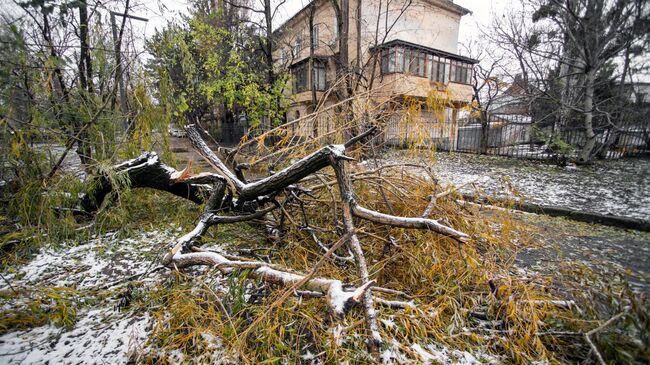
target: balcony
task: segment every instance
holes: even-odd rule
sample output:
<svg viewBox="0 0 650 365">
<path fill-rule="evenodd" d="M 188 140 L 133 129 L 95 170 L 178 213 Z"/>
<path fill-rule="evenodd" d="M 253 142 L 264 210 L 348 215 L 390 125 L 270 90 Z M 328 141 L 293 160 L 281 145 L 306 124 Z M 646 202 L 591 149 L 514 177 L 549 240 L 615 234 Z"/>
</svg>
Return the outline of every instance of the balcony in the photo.
<svg viewBox="0 0 650 365">
<path fill-rule="evenodd" d="M 395 40 L 374 48 L 372 52 L 380 52 L 380 71 L 378 77 L 381 85 L 382 91 L 390 94 L 405 95 L 417 97 L 427 97 L 432 90 L 440 91 L 440 97 L 446 98 L 445 92 L 449 92 L 449 97 L 453 102 L 464 103 L 470 102 L 473 92 L 471 85 L 473 78 L 473 65 L 479 61 L 466 57 L 419 45 L 399 40 Z"/>
</svg>

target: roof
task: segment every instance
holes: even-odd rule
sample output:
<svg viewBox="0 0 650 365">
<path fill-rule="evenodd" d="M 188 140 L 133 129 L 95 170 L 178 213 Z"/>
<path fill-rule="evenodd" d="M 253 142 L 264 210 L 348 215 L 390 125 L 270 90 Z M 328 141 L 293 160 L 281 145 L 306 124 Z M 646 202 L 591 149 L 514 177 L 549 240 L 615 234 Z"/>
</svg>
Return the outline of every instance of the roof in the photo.
<svg viewBox="0 0 650 365">
<path fill-rule="evenodd" d="M 474 59 L 467 57 L 455 54 L 445 51 L 433 48 L 420 45 L 410 42 L 398 39 L 395 39 L 372 48 L 380 48 L 378 49 L 387 48 L 393 46 L 405 46 L 416 49 L 424 51 L 428 53 L 432 53 L 447 58 L 468 63 L 475 64 L 479 63 L 479 60 Z"/>
<path fill-rule="evenodd" d="M 454 3 L 453 4 L 453 0 L 422 0 L 431 2 L 448 10 L 453 11 L 463 16 L 472 13 L 470 10 L 463 7 Z M 307 3 L 304 7 L 295 14 L 288 19 L 275 30 L 273 32 L 274 36 L 282 32 L 287 25 L 307 11 L 312 4 L 316 2 L 328 2 L 332 0 L 312 0 Z"/>
<path fill-rule="evenodd" d="M 448 0 L 443 3 L 444 4 L 439 4 L 437 5 L 441 5 L 449 10 L 450 10 L 454 11 L 458 13 L 462 16 L 473 13 L 470 10 L 454 3 L 453 4 L 453 0 Z"/>
<path fill-rule="evenodd" d="M 297 67 L 305 63 L 306 63 L 312 58 L 317 61 L 325 62 L 329 60 L 332 56 L 313 55 L 315 56 L 311 57 L 308 56 L 296 62 L 289 65 L 288 68 L 292 69 Z"/>
<path fill-rule="evenodd" d="M 328 0 L 314 0 L 310 1 L 301 9 L 295 14 L 288 19 L 275 30 L 273 32 L 274 35 L 278 35 L 277 34 L 282 32 L 287 25 L 307 11 L 312 4 L 313 3 L 317 1 L 330 1 Z"/>
</svg>

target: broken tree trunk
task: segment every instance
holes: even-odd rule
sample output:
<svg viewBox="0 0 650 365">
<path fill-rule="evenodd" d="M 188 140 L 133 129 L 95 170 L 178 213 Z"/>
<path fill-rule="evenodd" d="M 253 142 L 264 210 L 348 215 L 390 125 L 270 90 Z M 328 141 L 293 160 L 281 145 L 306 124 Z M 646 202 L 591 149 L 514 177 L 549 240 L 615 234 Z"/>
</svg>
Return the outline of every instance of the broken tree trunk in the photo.
<svg viewBox="0 0 650 365">
<path fill-rule="evenodd" d="M 160 162 L 156 153 L 146 153 L 135 159 L 115 166 L 115 174 L 121 174 L 131 187 L 146 187 L 166 191 L 198 203 L 205 203 L 204 210 L 195 228 L 172 243 L 161 261 L 167 267 L 178 269 L 194 266 L 213 266 L 226 275 L 241 268 L 252 270 L 250 277 L 274 284 L 291 288 L 296 294 L 299 289 L 312 293 L 311 297 L 325 297 L 333 315 L 340 319 L 350 309 L 359 305 L 363 308 L 367 328 L 369 335 L 368 345 L 373 352 L 379 349 L 382 342 L 378 327 L 374 303 L 397 308 L 413 307 L 411 303 L 375 297 L 375 293 L 383 296 L 391 290 L 373 287 L 374 282 L 368 269 L 363 248 L 356 232 L 355 217 L 378 224 L 406 228 L 429 230 L 462 242 L 470 240 L 468 235 L 431 219 L 423 217 L 401 217 L 382 213 L 362 207 L 357 204 L 351 181 L 346 169 L 346 162 L 353 159 L 345 155 L 346 149 L 374 134 L 374 127 L 344 144 L 326 146 L 269 176 L 253 182 L 246 182 L 230 169 L 204 142 L 196 126 L 190 124 L 186 128 L 188 137 L 196 150 L 217 172 L 191 175 L 189 169 L 178 171 Z M 343 234 L 339 241 L 328 250 L 322 260 L 334 255 L 334 250 L 344 243 L 352 253 L 360 281 L 359 286 L 349 285 L 337 279 L 314 277 L 317 266 L 308 274 L 300 274 L 265 262 L 234 259 L 222 253 L 206 251 L 199 247 L 198 242 L 211 226 L 254 221 L 267 218 L 276 208 L 286 215 L 286 208 L 298 202 L 305 209 L 298 195 L 311 193 L 298 185 L 302 179 L 315 174 L 328 166 L 334 169 L 342 203 Z M 115 188 L 114 181 L 119 181 L 107 174 L 100 176 L 94 180 L 92 189 L 81 199 L 82 209 L 91 212 L 97 211 L 105 199 Z M 332 192 L 332 200 L 337 199 Z M 334 207 L 335 221 L 337 212 Z"/>
<path fill-rule="evenodd" d="M 210 185 L 206 185 L 209 179 L 190 181 L 177 181 L 180 172 L 160 161 L 158 155 L 154 152 L 146 152 L 136 158 L 114 166 L 113 169 L 114 175 L 103 174 L 91 180 L 89 189 L 82 197 L 80 203 L 82 209 L 87 213 L 94 213 L 100 208 L 106 197 L 116 189 L 116 181 L 124 181 L 127 186 L 133 188 L 150 188 L 169 192 L 177 196 L 190 200 L 195 203 L 203 203 L 205 194 L 204 189 L 210 188 Z"/>
</svg>

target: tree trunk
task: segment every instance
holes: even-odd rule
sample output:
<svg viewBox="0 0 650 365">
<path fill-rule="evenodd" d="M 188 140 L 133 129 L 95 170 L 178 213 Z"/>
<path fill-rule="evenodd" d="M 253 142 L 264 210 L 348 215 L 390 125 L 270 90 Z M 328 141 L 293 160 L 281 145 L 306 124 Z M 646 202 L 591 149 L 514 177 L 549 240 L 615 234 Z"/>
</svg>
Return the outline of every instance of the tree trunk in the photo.
<svg viewBox="0 0 650 365">
<path fill-rule="evenodd" d="M 80 51 L 78 73 L 81 89 L 82 100 L 93 103 L 90 97 L 93 92 L 92 65 L 89 49 L 88 34 L 88 21 L 87 4 L 86 0 L 81 0 L 79 6 L 79 19 Z M 78 154 L 83 165 L 87 167 L 92 157 L 92 151 L 88 141 L 89 137 L 86 128 L 80 134 L 77 142 L 78 150 Z M 91 108 L 92 111 L 92 105 L 89 105 Z"/>
<path fill-rule="evenodd" d="M 118 33 L 116 18 L 115 12 L 111 12 L 111 24 L 115 56 L 115 74 L 114 81 L 118 86 L 120 105 L 124 120 L 124 126 L 125 130 L 128 130 L 130 126 L 129 111 L 128 101 L 125 86 L 123 71 L 121 61 L 121 46 L 123 38 L 127 15 L 129 8 L 130 0 L 126 0 L 124 15 L 122 13 L 122 22 Z M 113 103 L 112 107 L 114 107 L 115 95 L 113 95 Z"/>
<path fill-rule="evenodd" d="M 552 132 L 553 134 L 560 133 L 564 127 L 568 118 L 569 112 L 568 105 L 571 105 L 571 97 L 570 99 L 571 91 L 573 86 L 571 81 L 572 75 L 572 71 L 569 65 L 571 61 L 570 52 L 566 47 L 568 35 L 565 35 L 565 45 L 563 48 L 563 54 L 560 60 L 561 64 L 560 65 L 558 79 L 558 88 L 560 92 L 560 101 L 558 111 L 554 123 Z"/>
<path fill-rule="evenodd" d="M 87 5 L 86 0 L 81 0 L 79 4 L 79 29 L 80 45 L 79 68 L 79 79 L 83 92 L 92 92 L 92 74 L 89 49 L 88 44 L 88 22 Z"/>
<path fill-rule="evenodd" d="M 343 95 L 342 99 L 346 98 L 350 95 L 349 90 L 350 86 L 348 74 L 349 62 L 349 46 L 348 42 L 349 38 L 349 0 L 340 0 L 340 6 L 337 0 L 332 0 L 334 7 L 337 20 L 338 45 L 339 51 L 337 70 L 337 77 L 345 77 Z"/>
<path fill-rule="evenodd" d="M 309 41 L 310 48 L 309 65 L 310 75 L 311 97 L 311 112 L 315 112 L 317 105 L 317 87 L 316 89 L 317 76 L 315 68 L 315 63 L 314 59 L 316 43 L 317 41 L 314 37 L 314 25 L 315 5 L 315 1 L 310 5 L 309 18 L 308 16 L 309 28 Z M 318 137 L 318 118 L 313 118 L 312 133 L 314 137 Z"/>
<path fill-rule="evenodd" d="M 267 82 L 269 87 L 273 87 L 272 86 L 275 80 L 274 70 L 273 69 L 274 65 L 272 52 L 273 50 L 273 38 L 272 21 L 272 17 L 271 0 L 264 0 L 264 13 L 266 29 L 266 41 L 265 45 L 266 47 L 265 52 L 267 67 Z"/>
<path fill-rule="evenodd" d="M 619 127 L 623 125 L 628 113 L 629 102 L 625 94 L 625 82 L 630 66 L 630 49 L 631 45 L 628 45 L 625 50 L 624 63 L 618 90 L 619 103 L 621 103 L 618 109 L 613 115 L 611 122 L 612 124 L 617 121 L 618 126 L 614 125 L 609 125 L 609 135 L 605 142 L 599 149 L 597 154 L 598 158 L 603 159 L 607 158 L 607 154 L 612 146 L 617 142 L 620 135 Z"/>
<path fill-rule="evenodd" d="M 583 107 L 584 119 L 583 123 L 585 135 L 585 144 L 580 152 L 578 160 L 579 163 L 584 164 L 591 162 L 592 155 L 596 142 L 596 135 L 593 129 L 593 109 L 594 107 L 593 102 L 595 83 L 595 72 L 593 69 L 589 69 L 585 75 L 585 91 Z"/>
<path fill-rule="evenodd" d="M 130 188 L 135 188 L 146 187 L 169 192 L 175 195 L 189 200 L 198 204 L 204 202 L 204 196 L 202 192 L 203 186 L 189 182 L 179 182 L 175 181 L 175 176 L 181 176 L 176 170 L 166 165 L 160 161 L 156 153 L 152 152 L 147 152 L 136 158 L 114 166 L 115 173 L 120 174 L 127 174 Z M 105 175 L 101 175 L 91 180 L 90 187 L 86 193 L 82 196 L 80 203 L 82 210 L 90 214 L 94 214 L 100 208 L 106 197 L 118 188 L 112 185 L 114 180 Z M 204 179 L 210 181 L 211 178 L 205 175 Z"/>
<path fill-rule="evenodd" d="M 356 54 L 357 52 L 356 59 L 356 72 L 361 73 L 361 67 L 362 63 L 361 54 L 361 27 L 362 5 L 362 0 L 357 0 L 356 15 Z"/>
<path fill-rule="evenodd" d="M 480 113 L 481 128 L 480 135 L 479 154 L 487 154 L 489 146 L 489 117 L 487 111 L 483 110 Z"/>
<path fill-rule="evenodd" d="M 310 57 L 309 61 L 310 79 L 311 87 L 312 107 L 315 108 L 317 103 L 316 84 L 316 74 L 314 64 L 315 43 L 314 34 L 314 24 L 315 2 L 310 7 L 308 20 L 309 24 L 309 35 Z"/>
</svg>

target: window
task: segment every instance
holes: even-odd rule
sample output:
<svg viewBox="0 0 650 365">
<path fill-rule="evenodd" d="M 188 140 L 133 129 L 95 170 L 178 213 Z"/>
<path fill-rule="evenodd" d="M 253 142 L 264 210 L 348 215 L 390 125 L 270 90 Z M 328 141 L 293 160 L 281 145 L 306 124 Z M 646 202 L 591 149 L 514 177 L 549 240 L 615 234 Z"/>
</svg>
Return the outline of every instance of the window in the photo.
<svg viewBox="0 0 650 365">
<path fill-rule="evenodd" d="M 451 65 L 451 80 L 455 83 L 457 79 L 455 78 L 459 75 L 457 75 L 457 71 L 461 71 L 457 68 L 457 63 L 454 61 L 452 61 L 450 67 Z"/>
<path fill-rule="evenodd" d="M 408 48 L 393 47 L 381 49 L 381 72 L 384 74 L 405 72 L 416 76 L 432 78 L 431 77 L 433 70 L 433 55 L 424 53 L 425 52 Z"/>
<path fill-rule="evenodd" d="M 399 47 L 395 48 L 396 56 L 394 64 L 394 68 L 393 72 L 404 72 L 404 49 L 403 49 Z"/>
<path fill-rule="evenodd" d="M 338 39 L 338 20 L 336 14 L 333 18 L 332 38 L 332 45 L 336 44 L 336 42 Z"/>
<path fill-rule="evenodd" d="M 449 64 L 446 59 L 442 58 L 439 64 L 439 81 L 445 84 L 449 83 L 450 76 L 449 69 Z"/>
<path fill-rule="evenodd" d="M 306 90 L 308 82 L 308 63 L 304 63 L 292 69 L 291 71 L 293 78 L 293 92 L 298 93 Z"/>
<path fill-rule="evenodd" d="M 472 73 L 472 65 L 470 64 L 459 61 L 452 61 L 451 76 L 451 81 L 456 83 L 469 84 L 471 83 Z"/>
<path fill-rule="evenodd" d="M 404 68 L 404 72 L 409 73 L 411 73 L 411 67 L 413 59 L 412 56 L 413 50 L 406 48 L 404 50 L 404 63 L 405 61 Z"/>
<path fill-rule="evenodd" d="M 408 54 L 409 55 L 408 59 L 409 67 L 406 69 L 413 75 L 424 77 L 425 75 L 425 54 L 420 51 L 410 50 Z"/>
<path fill-rule="evenodd" d="M 281 48 L 280 51 L 280 61 L 281 65 L 283 65 L 285 64 L 287 60 L 287 56 L 286 52 L 284 48 Z"/>
<path fill-rule="evenodd" d="M 380 70 L 382 74 L 399 73 L 408 73 L 415 76 L 425 77 L 432 81 L 448 84 L 450 81 L 460 83 L 467 84 L 471 84 L 473 65 L 465 62 L 452 60 L 436 55 L 435 51 L 428 52 L 420 49 L 406 47 L 393 46 L 381 49 L 381 60 Z"/>
<path fill-rule="evenodd" d="M 311 43 L 314 49 L 318 48 L 319 46 L 319 25 L 317 24 L 313 26 L 312 32 L 312 36 Z"/>
<path fill-rule="evenodd" d="M 325 62 L 319 61 L 314 61 L 314 73 L 315 89 L 319 91 L 324 91 L 326 88 L 326 66 Z"/>
<path fill-rule="evenodd" d="M 431 81 L 446 83 L 448 82 L 448 65 L 446 59 L 432 54 L 429 60 L 431 64 L 429 74 L 427 75 Z"/>
<path fill-rule="evenodd" d="M 291 69 L 291 73 L 293 78 L 293 93 L 298 93 L 311 90 L 311 86 L 309 74 L 309 62 L 305 61 Z M 322 91 L 326 90 L 326 62 L 319 60 L 314 60 L 314 71 L 311 78 L 317 91 Z"/>
<path fill-rule="evenodd" d="M 402 50 L 395 47 L 387 48 L 382 50 L 381 70 L 383 74 L 387 74 L 391 73 L 398 72 L 399 69 L 403 69 L 403 59 Z M 399 67 L 398 64 L 398 57 L 399 59 Z"/>
<path fill-rule="evenodd" d="M 299 54 L 302 49 L 302 41 L 301 36 L 297 36 L 295 40 L 294 39 L 293 51 L 293 55 L 297 58 Z"/>
<path fill-rule="evenodd" d="M 381 63 L 380 61 L 381 67 L 381 73 L 384 74 L 388 74 L 389 72 L 389 65 L 390 49 L 382 49 L 381 52 Z"/>
</svg>

